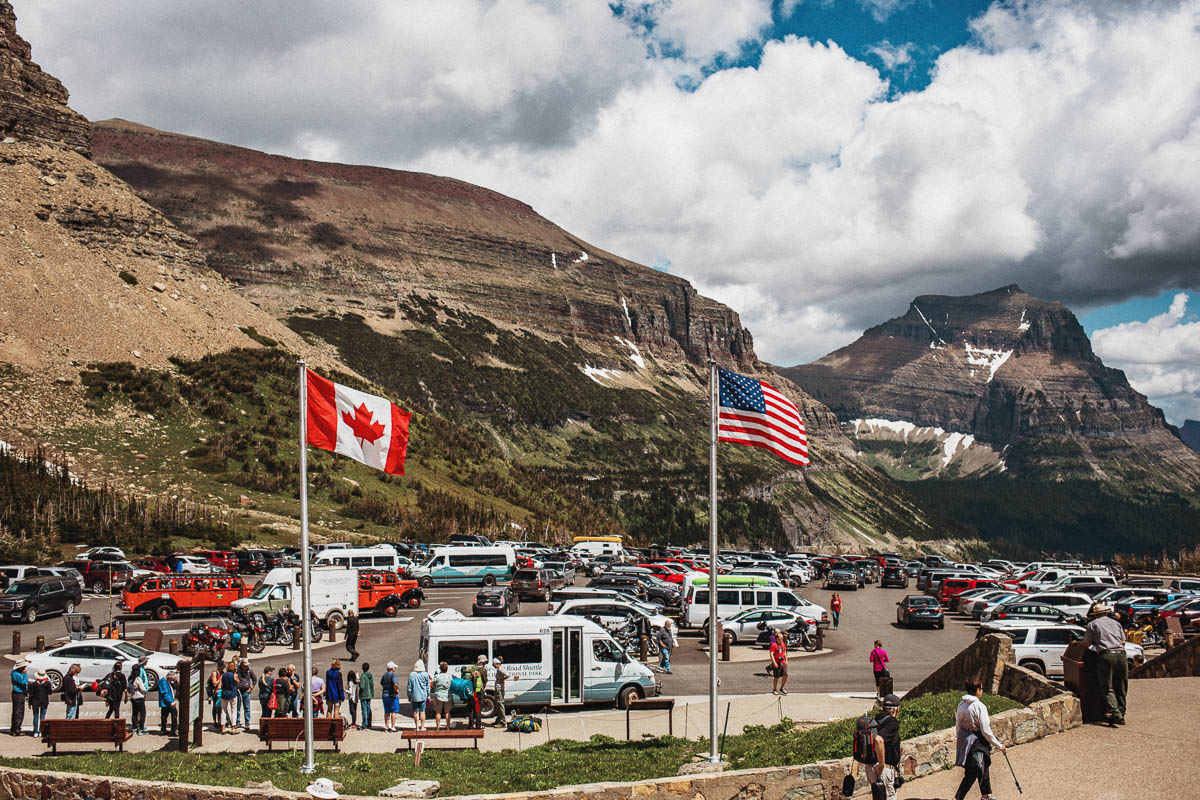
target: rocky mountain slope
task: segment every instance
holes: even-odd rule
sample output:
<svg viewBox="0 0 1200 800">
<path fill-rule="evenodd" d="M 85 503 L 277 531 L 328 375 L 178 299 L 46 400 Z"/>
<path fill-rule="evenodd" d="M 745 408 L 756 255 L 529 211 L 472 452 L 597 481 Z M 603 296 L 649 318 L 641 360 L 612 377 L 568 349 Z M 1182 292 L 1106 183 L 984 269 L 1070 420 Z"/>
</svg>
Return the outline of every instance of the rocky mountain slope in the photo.
<svg viewBox="0 0 1200 800">
<path fill-rule="evenodd" d="M 1074 315 L 1063 304 L 1043 302 L 1013 286 L 966 297 L 924 296 L 914 299 L 905 314 L 866 331 L 860 339 L 810 364 L 780 370 L 832 409 L 859 441 L 894 442 L 921 429 L 939 429 L 938 445 L 923 471 L 912 457 L 908 466 L 926 474 L 940 473 L 958 460 L 954 475 L 1006 470 L 1025 475 L 1131 480 L 1192 494 L 1200 484 L 1200 460 L 1166 424 L 1162 413 L 1131 387 L 1121 371 L 1103 366 Z M 902 446 L 873 445 L 894 466 L 903 462 Z M 994 455 L 976 453 L 975 463 L 963 463 L 963 458 L 982 444 Z"/>
</svg>

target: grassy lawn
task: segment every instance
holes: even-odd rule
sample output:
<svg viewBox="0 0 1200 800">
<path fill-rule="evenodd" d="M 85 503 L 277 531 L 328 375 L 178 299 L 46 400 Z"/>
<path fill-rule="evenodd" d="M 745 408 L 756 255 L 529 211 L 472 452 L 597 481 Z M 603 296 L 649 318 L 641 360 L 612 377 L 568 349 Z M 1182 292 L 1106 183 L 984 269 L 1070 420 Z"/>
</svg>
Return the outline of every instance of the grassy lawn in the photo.
<svg viewBox="0 0 1200 800">
<path fill-rule="evenodd" d="M 375 754 L 336 754 L 317 751 L 318 775 L 329 777 L 345 785 L 345 793 L 371 795 L 407 778 L 440 780 L 442 795 L 544 790 L 564 785 L 606 781 L 627 781 L 670 776 L 693 756 L 708 752 L 707 741 L 662 737 L 627 743 L 596 735 L 586 742 L 556 740 L 520 751 L 426 750 L 418 770 L 407 752 Z M 40 769 L 52 768 L 80 773 L 241 787 L 246 781 L 272 781 L 278 788 L 301 791 L 309 781 L 299 773 L 302 751 L 242 754 L 117 753 L 97 752 L 62 757 L 0 758 L 0 766 Z M 789 719 L 775 726 L 750 728 L 741 735 L 728 737 L 724 748 L 735 769 L 798 764 L 848 756 L 854 720 L 845 720 L 802 731 Z M 901 736 L 906 739 L 952 726 L 959 694 L 943 692 L 905 704 L 901 714 Z M 987 695 L 984 700 L 993 714 L 1019 706 L 1015 701 Z"/>
</svg>

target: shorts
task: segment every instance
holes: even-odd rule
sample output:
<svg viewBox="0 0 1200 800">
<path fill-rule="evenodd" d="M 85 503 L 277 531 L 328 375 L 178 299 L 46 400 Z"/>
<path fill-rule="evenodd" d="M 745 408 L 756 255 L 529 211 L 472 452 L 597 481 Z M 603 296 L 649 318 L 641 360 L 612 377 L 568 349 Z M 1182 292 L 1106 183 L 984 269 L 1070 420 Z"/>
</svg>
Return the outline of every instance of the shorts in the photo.
<svg viewBox="0 0 1200 800">
<path fill-rule="evenodd" d="M 788 677 L 788 666 L 787 662 L 785 662 L 775 666 L 774 677 Z"/>
<path fill-rule="evenodd" d="M 430 709 L 435 713 L 444 713 L 449 714 L 452 709 L 452 704 L 449 698 L 441 700 L 434 698 L 429 701 Z"/>
<path fill-rule="evenodd" d="M 423 700 L 421 701 L 411 701 L 411 709 L 412 713 L 425 712 L 428 700 Z"/>
<path fill-rule="evenodd" d="M 383 709 L 385 713 L 400 713 L 400 702 L 398 696 L 384 696 L 382 700 Z"/>
</svg>

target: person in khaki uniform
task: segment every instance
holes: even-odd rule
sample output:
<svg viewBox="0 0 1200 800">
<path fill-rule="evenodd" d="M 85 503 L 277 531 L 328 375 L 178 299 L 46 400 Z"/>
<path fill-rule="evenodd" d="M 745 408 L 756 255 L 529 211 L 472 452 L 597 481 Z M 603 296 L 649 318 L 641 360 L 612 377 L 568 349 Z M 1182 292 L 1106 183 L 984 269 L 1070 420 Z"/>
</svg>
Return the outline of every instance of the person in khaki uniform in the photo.
<svg viewBox="0 0 1200 800">
<path fill-rule="evenodd" d="M 503 670 L 503 659 L 498 656 L 493 659 L 493 666 L 495 670 L 494 685 L 495 713 L 495 727 L 506 727 L 506 710 L 505 706 L 506 688 L 506 682 L 511 676 Z"/>
<path fill-rule="evenodd" d="M 1103 695 L 1107 709 L 1107 718 L 1110 726 L 1125 725 L 1126 699 L 1128 684 L 1128 659 L 1125 649 L 1125 636 L 1123 627 L 1112 615 L 1112 609 L 1102 602 L 1092 604 L 1088 614 L 1089 621 L 1083 641 L 1096 653 L 1096 674 L 1099 691 Z"/>
</svg>

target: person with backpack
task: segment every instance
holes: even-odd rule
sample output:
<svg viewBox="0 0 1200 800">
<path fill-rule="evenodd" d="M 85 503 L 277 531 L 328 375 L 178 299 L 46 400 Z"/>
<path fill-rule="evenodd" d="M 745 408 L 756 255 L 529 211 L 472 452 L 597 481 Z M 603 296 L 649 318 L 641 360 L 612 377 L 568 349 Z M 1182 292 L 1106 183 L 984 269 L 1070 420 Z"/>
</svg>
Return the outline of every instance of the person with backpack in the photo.
<svg viewBox="0 0 1200 800">
<path fill-rule="evenodd" d="M 372 722 L 372 711 L 371 704 L 375 694 L 374 678 L 369 663 L 364 662 L 363 669 L 359 679 L 359 686 L 358 690 L 361 708 L 362 728 L 370 730 Z"/>
<path fill-rule="evenodd" d="M 875 640 L 873 649 L 869 652 L 869 657 L 873 670 L 877 697 L 882 698 L 889 690 L 885 691 L 885 679 L 890 679 L 890 673 L 887 666 L 890 661 L 887 653 L 884 649 L 880 640 Z"/>
<path fill-rule="evenodd" d="M 35 675 L 35 679 L 28 686 L 28 702 L 32 711 L 33 723 L 33 729 L 32 734 L 35 738 L 39 736 L 41 731 L 41 722 L 44 718 L 49 705 L 51 686 L 46 672 L 39 670 Z"/>
<path fill-rule="evenodd" d="M 391 732 L 398 731 L 400 706 L 398 687 L 398 680 L 396 674 L 397 666 L 395 662 L 387 662 L 386 671 L 380 681 L 381 697 L 384 713 L 385 731 Z"/>
<path fill-rule="evenodd" d="M 788 678 L 787 638 L 784 630 L 780 628 L 775 630 L 775 637 L 770 647 L 770 654 L 773 680 L 772 695 L 779 694 L 784 695 L 788 694 L 786 687 Z"/>
<path fill-rule="evenodd" d="M 435 717 L 435 730 L 441 729 L 443 716 L 445 720 L 445 729 L 450 730 L 452 704 L 450 693 L 454 677 L 449 671 L 447 662 L 443 661 L 439 663 L 439 671 L 433 675 L 432 684 L 432 700 Z"/>
<path fill-rule="evenodd" d="M 257 677 L 250 665 L 249 658 L 243 658 L 239 661 L 236 673 L 239 695 L 239 701 L 237 713 L 238 727 L 249 730 L 251 723 L 251 694 L 257 683 Z"/>
<path fill-rule="evenodd" d="M 71 664 L 63 681 L 63 689 L 61 698 L 65 704 L 65 719 L 78 719 L 80 709 L 83 703 L 84 696 L 77 677 L 81 671 L 81 664 Z"/>
<path fill-rule="evenodd" d="M 842 600 L 839 593 L 835 592 L 832 595 L 830 603 L 830 608 L 832 619 L 833 629 L 837 629 L 839 627 L 841 608 L 842 610 Z"/>
<path fill-rule="evenodd" d="M 120 719 L 121 715 L 120 707 L 127 690 L 127 681 L 121 670 L 121 662 L 114 662 L 113 671 L 100 683 L 99 692 L 101 696 L 105 697 L 108 707 L 105 718 Z"/>
<path fill-rule="evenodd" d="M 257 686 L 258 697 L 260 704 L 260 719 L 268 719 L 274 717 L 279 706 L 279 700 L 276 691 L 276 680 L 274 674 L 274 667 L 269 665 L 264 668 L 262 676 L 258 679 Z"/>
<path fill-rule="evenodd" d="M 866 780 L 871 788 L 872 800 L 895 800 L 896 794 L 894 770 L 886 762 L 886 747 L 884 739 L 879 733 L 877 720 L 869 716 L 864 716 L 859 718 L 856 724 L 852 747 L 852 755 L 855 762 L 864 764 Z M 844 785 L 843 794 L 850 795 L 844 789 L 849 788 Z M 847 775 L 847 783 L 851 782 Z"/>
<path fill-rule="evenodd" d="M 170 679 L 178 674 L 174 670 L 159 679 L 157 683 L 158 699 L 160 710 L 160 735 L 175 736 L 178 728 L 178 714 L 176 706 L 175 687 Z"/>
<path fill-rule="evenodd" d="M 487 673 L 486 669 L 487 661 L 486 656 L 481 654 L 477 658 L 477 663 L 473 666 L 464 668 L 464 675 L 471 684 L 472 695 L 468 700 L 468 727 L 474 729 L 482 729 L 482 720 L 480 704 L 487 681 Z"/>
<path fill-rule="evenodd" d="M 990 753 L 993 746 L 1004 752 L 1006 748 L 991 731 L 989 712 L 981 699 L 982 683 L 974 678 L 967 681 L 966 692 L 956 710 L 956 765 L 964 768 L 964 776 L 955 795 L 955 800 L 965 800 L 966 795 L 974 783 L 978 781 L 982 800 L 991 800 L 990 767 L 991 760 Z"/>
<path fill-rule="evenodd" d="M 901 741 L 898 717 L 901 703 L 900 698 L 894 694 L 889 694 L 884 698 L 882 711 L 875 716 L 879 735 L 884 739 L 885 762 L 892 770 L 892 782 L 896 786 L 902 785 L 903 781 L 899 776 L 899 767 L 901 752 Z"/>
</svg>

